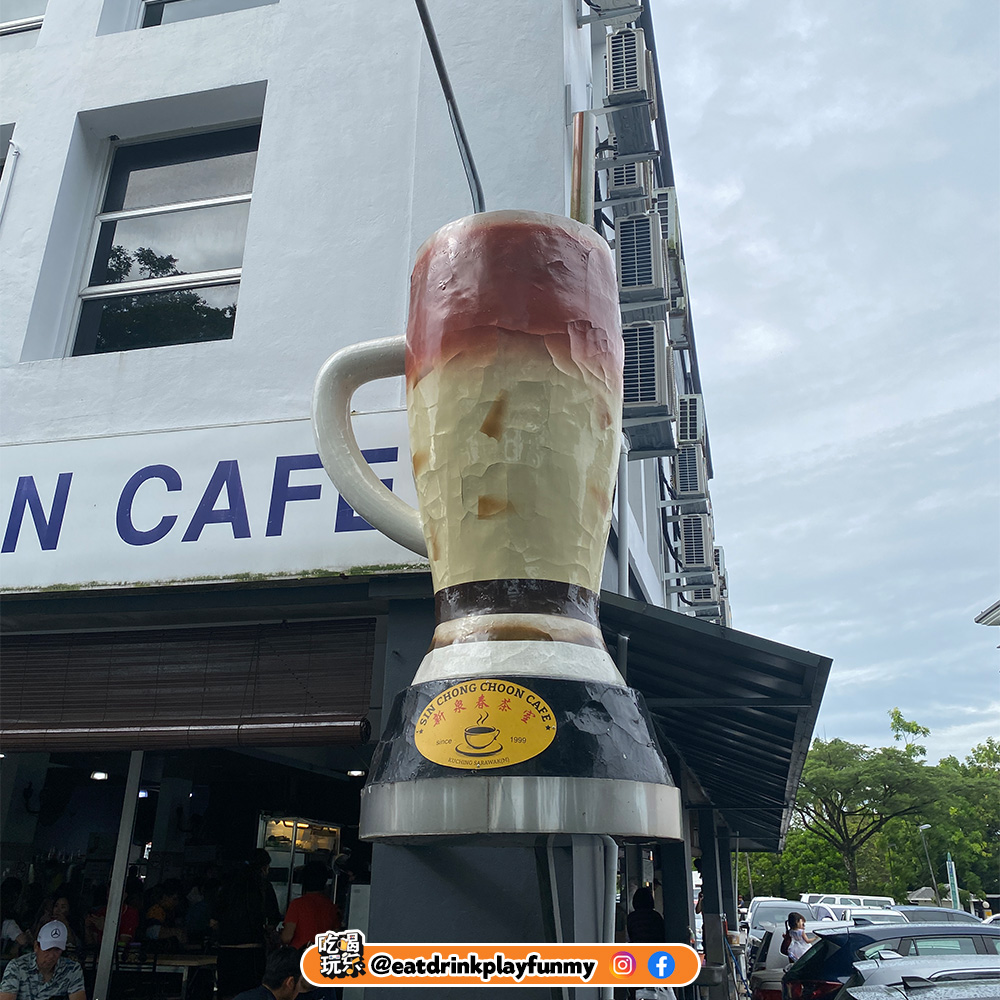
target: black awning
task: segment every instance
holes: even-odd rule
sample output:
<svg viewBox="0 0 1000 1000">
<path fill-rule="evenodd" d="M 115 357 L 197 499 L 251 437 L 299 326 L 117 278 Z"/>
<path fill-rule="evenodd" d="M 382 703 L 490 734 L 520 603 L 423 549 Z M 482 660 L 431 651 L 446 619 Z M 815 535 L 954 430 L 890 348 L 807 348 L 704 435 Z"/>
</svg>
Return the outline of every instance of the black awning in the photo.
<svg viewBox="0 0 1000 1000">
<path fill-rule="evenodd" d="M 618 647 L 618 636 L 628 635 L 626 681 L 643 694 L 664 746 L 684 763 L 743 850 L 777 851 L 781 849 L 832 659 L 605 592 L 601 596 L 600 618 L 605 637 L 612 654 Z"/>
</svg>

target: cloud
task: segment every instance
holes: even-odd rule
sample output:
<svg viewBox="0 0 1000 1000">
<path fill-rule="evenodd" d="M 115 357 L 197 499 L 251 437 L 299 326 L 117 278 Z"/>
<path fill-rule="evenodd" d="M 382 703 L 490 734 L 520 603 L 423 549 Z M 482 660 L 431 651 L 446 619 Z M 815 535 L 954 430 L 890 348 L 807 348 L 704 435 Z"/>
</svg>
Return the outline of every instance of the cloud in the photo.
<svg viewBox="0 0 1000 1000">
<path fill-rule="evenodd" d="M 829 734 L 875 745 L 888 740 L 887 710 L 904 701 L 940 747 L 978 738 L 982 720 L 963 716 L 958 707 L 989 705 L 996 696 L 995 636 L 972 618 L 997 597 L 1000 359 L 996 336 L 1000 323 L 1000 147 L 996 127 L 1000 41 L 995 10 L 974 2 L 845 3 L 821 7 L 799 0 L 762 4 L 652 0 L 715 478 L 711 482 L 717 541 L 725 546 L 734 625 L 741 629 L 834 657 L 834 667 L 819 721 Z"/>
</svg>

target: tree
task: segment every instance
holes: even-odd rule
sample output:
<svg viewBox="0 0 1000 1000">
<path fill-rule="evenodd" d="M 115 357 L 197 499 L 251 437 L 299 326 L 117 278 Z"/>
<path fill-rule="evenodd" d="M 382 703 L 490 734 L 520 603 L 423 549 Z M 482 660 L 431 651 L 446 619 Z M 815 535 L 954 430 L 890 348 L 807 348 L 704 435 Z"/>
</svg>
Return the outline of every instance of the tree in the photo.
<svg viewBox="0 0 1000 1000">
<path fill-rule="evenodd" d="M 95 348 L 98 352 L 226 339 L 231 338 L 237 303 L 214 308 L 194 289 L 171 289 L 104 299 Z M 177 267 L 177 258 L 169 254 L 158 254 L 148 247 L 139 247 L 133 252 L 120 245 L 113 245 L 110 253 L 105 280 L 109 284 L 141 279 L 158 278 L 183 274 Z"/>
<path fill-rule="evenodd" d="M 924 748 L 906 738 L 927 735 L 928 731 L 904 719 L 897 709 L 890 713 L 894 737 L 905 741 L 903 749 L 895 747 L 871 748 L 838 739 L 827 741 L 815 740 L 806 759 L 794 809 L 803 827 L 833 847 L 842 858 L 850 891 L 859 892 L 858 853 L 894 820 L 919 813 L 934 801 L 936 792 L 934 776 L 922 760 Z"/>
</svg>

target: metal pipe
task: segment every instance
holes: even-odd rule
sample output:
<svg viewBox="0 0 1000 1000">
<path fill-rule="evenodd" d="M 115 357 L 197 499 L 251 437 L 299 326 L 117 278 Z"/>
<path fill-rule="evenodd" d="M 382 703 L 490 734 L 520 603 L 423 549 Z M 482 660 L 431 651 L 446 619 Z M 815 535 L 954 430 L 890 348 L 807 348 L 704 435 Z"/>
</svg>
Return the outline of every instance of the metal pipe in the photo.
<svg viewBox="0 0 1000 1000">
<path fill-rule="evenodd" d="M 573 219 L 593 227 L 594 221 L 594 162 L 596 154 L 596 137 L 592 113 L 588 111 L 575 112 L 573 119 L 573 153 L 571 179 L 571 195 L 570 214 Z"/>
<path fill-rule="evenodd" d="M 941 906 L 941 901 L 934 873 L 924 832 L 925 830 L 930 828 L 930 824 L 924 824 L 917 827 L 920 834 L 924 849 L 926 859 L 931 880 L 931 886 L 937 906 Z"/>
<path fill-rule="evenodd" d="M 622 438 L 617 481 L 617 518 L 618 522 L 617 539 L 618 567 L 618 593 L 622 596 L 629 597 L 629 526 L 628 461 L 629 443 L 627 437 L 623 433 Z"/>
<path fill-rule="evenodd" d="M 615 943 L 615 925 L 618 855 L 618 844 L 610 835 L 602 835 L 601 839 L 605 847 L 605 909 L 603 933 L 604 942 Z M 613 1000 L 614 986 L 606 986 L 601 988 L 602 1000 Z"/>
<path fill-rule="evenodd" d="M 127 868 L 138 798 L 144 751 L 135 749 L 130 755 L 130 759 L 106 909 L 106 915 L 99 955 L 94 990 L 94 1000 L 107 1000 L 113 962 L 119 936 L 119 927 Z"/>
<path fill-rule="evenodd" d="M 630 635 L 627 631 L 618 634 L 616 654 L 616 665 L 623 679 L 627 680 L 628 660 L 628 654 Z"/>
<path fill-rule="evenodd" d="M 8 151 L 0 183 L 0 222 L 2 220 L 12 183 L 14 172 L 20 152 L 19 147 L 11 140 L 8 144 Z"/>
<path fill-rule="evenodd" d="M 418 12 L 442 89 L 448 110 L 449 115 L 470 188 L 475 214 L 486 211 L 483 191 L 449 78 L 425 0 L 415 0 Z"/>
<path fill-rule="evenodd" d="M 562 943 L 563 937 L 559 899 L 558 884 L 556 876 L 554 851 L 553 844 L 556 835 L 550 834 L 547 839 L 547 855 L 550 887 L 555 928 L 556 943 Z M 565 1000 L 569 1000 L 569 990 L 568 986 L 562 986 L 561 992 Z"/>
</svg>

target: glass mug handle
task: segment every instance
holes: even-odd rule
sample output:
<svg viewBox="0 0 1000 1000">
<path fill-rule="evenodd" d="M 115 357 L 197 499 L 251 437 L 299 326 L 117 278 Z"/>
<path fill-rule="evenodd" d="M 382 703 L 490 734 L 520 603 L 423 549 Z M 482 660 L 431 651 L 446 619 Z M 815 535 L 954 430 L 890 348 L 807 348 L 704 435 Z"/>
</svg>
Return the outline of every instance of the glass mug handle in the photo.
<svg viewBox="0 0 1000 1000">
<path fill-rule="evenodd" d="M 312 404 L 312 425 L 319 456 L 327 473 L 341 495 L 359 515 L 394 541 L 422 556 L 426 556 L 426 545 L 418 511 L 394 494 L 384 485 L 364 459 L 357 443 L 351 420 L 351 401 L 354 393 L 361 385 L 377 379 L 403 375 L 405 359 L 405 336 L 397 336 L 348 346 L 329 357 L 320 370 L 315 383 Z"/>
</svg>

